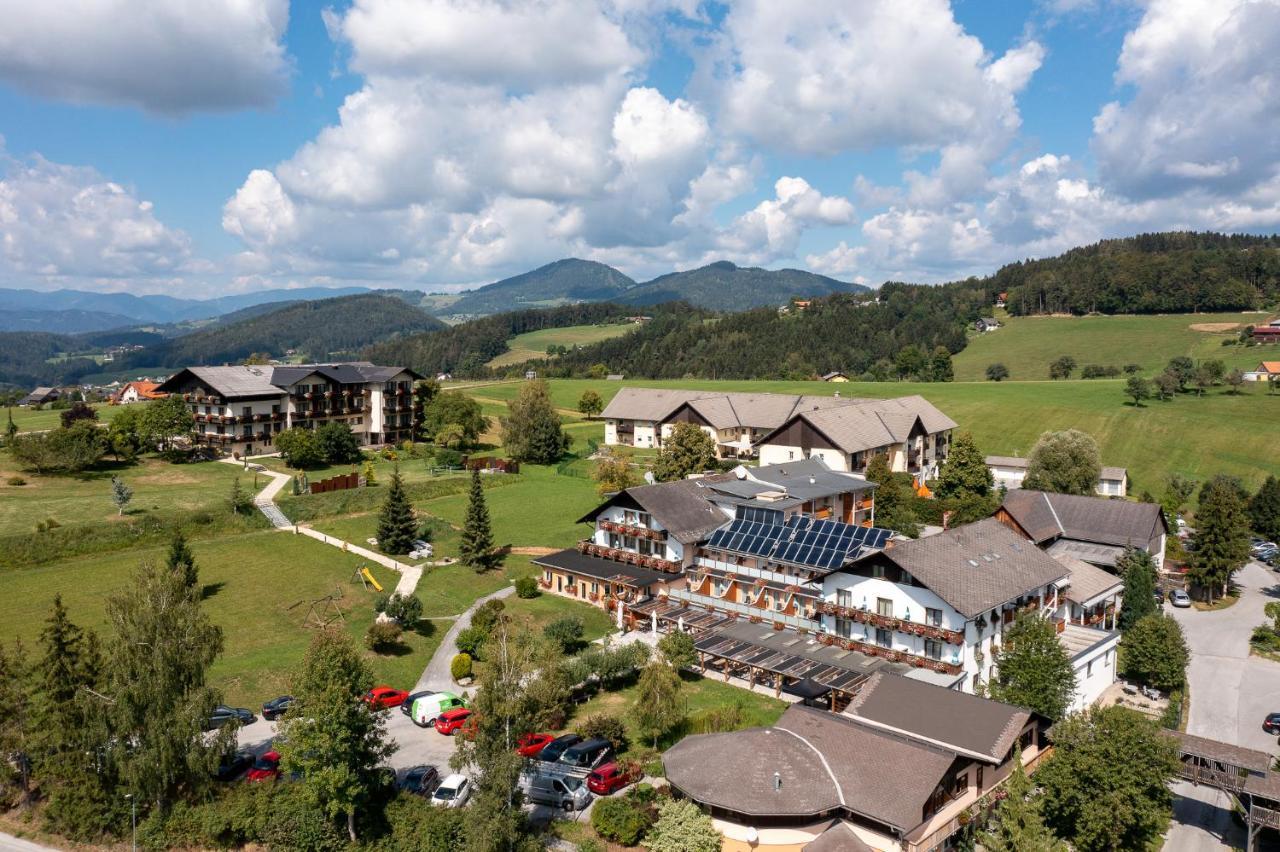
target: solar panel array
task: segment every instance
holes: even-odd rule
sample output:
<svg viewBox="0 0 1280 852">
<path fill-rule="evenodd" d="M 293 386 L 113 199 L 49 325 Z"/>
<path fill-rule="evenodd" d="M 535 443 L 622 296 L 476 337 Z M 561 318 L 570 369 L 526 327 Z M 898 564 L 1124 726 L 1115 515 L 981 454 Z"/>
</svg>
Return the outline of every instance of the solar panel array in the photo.
<svg viewBox="0 0 1280 852">
<path fill-rule="evenodd" d="M 784 523 L 784 515 L 780 510 L 760 507 L 749 507 L 745 506 L 738 509 L 737 517 L 741 519 L 756 522 L 756 521 L 774 524 L 780 524 Z"/>
<path fill-rule="evenodd" d="M 782 524 L 757 519 L 759 515 L 744 515 L 714 533 L 706 545 L 708 549 L 724 550 L 822 570 L 833 570 L 865 550 L 880 549 L 893 533 L 887 529 L 871 528 L 800 516 L 792 516 Z"/>
</svg>

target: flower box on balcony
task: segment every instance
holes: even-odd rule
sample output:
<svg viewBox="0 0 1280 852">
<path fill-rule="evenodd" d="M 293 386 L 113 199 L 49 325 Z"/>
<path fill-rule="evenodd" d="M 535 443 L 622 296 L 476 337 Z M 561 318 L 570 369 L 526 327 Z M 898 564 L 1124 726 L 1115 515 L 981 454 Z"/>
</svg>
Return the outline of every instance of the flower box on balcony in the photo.
<svg viewBox="0 0 1280 852">
<path fill-rule="evenodd" d="M 753 614 L 748 616 L 749 623 L 756 624 L 761 623 L 763 619 L 760 615 Z"/>
<path fill-rule="evenodd" d="M 775 631 L 782 631 L 785 626 L 783 623 L 774 621 L 772 626 Z"/>
</svg>

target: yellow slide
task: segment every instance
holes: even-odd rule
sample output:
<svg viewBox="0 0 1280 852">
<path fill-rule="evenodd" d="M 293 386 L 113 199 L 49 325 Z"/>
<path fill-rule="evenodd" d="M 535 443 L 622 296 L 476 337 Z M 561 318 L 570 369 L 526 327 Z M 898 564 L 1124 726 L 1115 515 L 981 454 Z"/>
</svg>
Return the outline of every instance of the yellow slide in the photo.
<svg viewBox="0 0 1280 852">
<path fill-rule="evenodd" d="M 363 577 L 379 592 L 383 591 L 383 588 L 373 576 L 368 567 L 362 567 L 360 571 Z"/>
</svg>

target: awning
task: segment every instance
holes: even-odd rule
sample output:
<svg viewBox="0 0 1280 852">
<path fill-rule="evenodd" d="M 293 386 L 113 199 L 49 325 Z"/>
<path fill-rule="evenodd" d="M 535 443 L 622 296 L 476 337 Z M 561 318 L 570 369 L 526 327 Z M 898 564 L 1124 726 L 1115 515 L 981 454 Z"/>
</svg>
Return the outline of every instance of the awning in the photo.
<svg viewBox="0 0 1280 852">
<path fill-rule="evenodd" d="M 782 691 L 803 699 L 817 699 L 828 695 L 831 691 L 831 687 L 827 685 L 818 683 L 808 678 L 804 678 L 782 686 Z"/>
</svg>

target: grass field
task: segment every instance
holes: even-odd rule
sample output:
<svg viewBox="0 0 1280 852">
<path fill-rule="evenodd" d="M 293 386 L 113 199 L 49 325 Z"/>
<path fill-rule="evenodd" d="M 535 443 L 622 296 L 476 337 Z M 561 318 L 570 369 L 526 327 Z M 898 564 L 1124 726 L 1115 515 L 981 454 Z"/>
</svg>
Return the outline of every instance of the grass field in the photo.
<svg viewBox="0 0 1280 852">
<path fill-rule="evenodd" d="M 1242 327 L 1263 322 L 1269 315 L 1262 313 L 1235 314 L 1186 314 L 1139 316 L 1039 317 L 1001 317 L 1002 328 L 983 334 L 972 332 L 967 347 L 953 358 L 956 381 L 983 381 L 987 365 L 1000 362 L 1009 369 L 1012 380 L 1036 380 L 1048 378 L 1048 364 L 1062 355 L 1072 355 L 1081 367 L 1090 364 L 1121 367 L 1138 363 L 1148 375 L 1159 371 L 1171 359 L 1178 356 L 1223 360 L 1228 368 L 1253 369 L 1266 351 L 1258 347 L 1224 346 L 1222 340 L 1235 340 Z"/>
<path fill-rule="evenodd" d="M 19 471 L 7 451 L 0 451 L 0 535 L 31 531 L 36 521 L 53 518 L 63 524 L 76 523 L 115 522 L 120 518 L 111 499 L 111 478 L 118 475 L 135 493 L 124 518 L 146 510 L 165 515 L 198 510 L 222 510 L 226 508 L 233 481 L 238 477 L 246 491 L 254 488 L 254 475 L 225 464 L 215 462 L 175 465 L 153 458 L 145 458 L 134 464 L 106 465 L 101 468 L 74 475 L 39 475 Z M 19 486 L 6 484 L 14 476 L 24 479 L 26 484 Z"/>
<path fill-rule="evenodd" d="M 629 324 L 603 324 L 564 327 L 540 330 L 515 336 L 508 341 L 510 350 L 490 360 L 486 366 L 500 367 L 522 363 L 532 359 L 545 358 L 547 348 L 554 345 L 569 348 L 586 345 L 619 336 L 635 330 L 636 326 Z"/>
<path fill-rule="evenodd" d="M 1280 416 L 1280 395 L 1268 395 L 1264 386 L 1248 387 L 1237 397 L 1217 388 L 1202 398 L 1184 394 L 1168 402 L 1150 402 L 1138 409 L 1127 403 L 1120 380 L 1047 382 L 863 383 L 829 384 L 817 382 L 753 381 L 626 381 L 625 385 L 787 393 L 830 394 L 879 398 L 922 394 L 974 436 L 986 454 L 1025 455 L 1043 431 L 1076 428 L 1091 433 L 1100 444 L 1104 464 L 1128 467 L 1132 493 L 1139 494 L 1145 489 L 1159 494 L 1168 475 L 1176 473 L 1202 480 L 1220 472 L 1239 476 L 1254 490 L 1268 474 L 1280 475 L 1280 456 L 1275 449 L 1277 420 Z M 590 380 L 551 380 L 552 399 L 559 408 L 572 408 L 584 389 L 594 388 L 607 403 L 624 383 Z M 471 392 L 496 402 L 515 397 L 521 382 L 482 386 Z M 603 425 L 598 421 L 584 425 L 596 440 L 603 441 Z"/>
<path fill-rule="evenodd" d="M 60 427 L 60 416 L 63 411 L 48 408 L 37 410 L 21 407 L 12 407 L 7 409 L 0 422 L 0 426 L 6 424 L 10 415 L 20 431 L 41 431 Z M 96 410 L 100 422 L 109 422 L 118 413 L 124 410 L 129 406 L 111 406 L 104 403 L 96 403 L 91 406 Z"/>
</svg>

